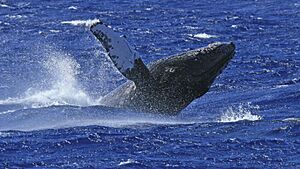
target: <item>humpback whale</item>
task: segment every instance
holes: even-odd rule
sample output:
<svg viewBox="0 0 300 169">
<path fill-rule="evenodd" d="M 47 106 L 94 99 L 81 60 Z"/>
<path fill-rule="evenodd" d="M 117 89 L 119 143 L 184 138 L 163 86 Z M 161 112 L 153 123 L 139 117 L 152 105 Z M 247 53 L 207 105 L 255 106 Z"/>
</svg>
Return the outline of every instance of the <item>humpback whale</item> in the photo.
<svg viewBox="0 0 300 169">
<path fill-rule="evenodd" d="M 91 25 L 90 30 L 97 40 L 99 40 L 107 54 L 120 73 L 129 80 L 102 98 L 101 103 L 107 106 L 122 108 L 136 111 L 156 113 L 172 115 L 176 115 L 193 101 L 206 93 L 216 78 L 227 65 L 235 53 L 235 45 L 231 42 L 220 43 L 220 42 L 210 44 L 206 47 L 196 49 L 158 60 L 148 65 L 145 65 L 135 49 L 129 44 L 125 37 L 114 31 L 112 28 L 101 21 Z"/>
</svg>

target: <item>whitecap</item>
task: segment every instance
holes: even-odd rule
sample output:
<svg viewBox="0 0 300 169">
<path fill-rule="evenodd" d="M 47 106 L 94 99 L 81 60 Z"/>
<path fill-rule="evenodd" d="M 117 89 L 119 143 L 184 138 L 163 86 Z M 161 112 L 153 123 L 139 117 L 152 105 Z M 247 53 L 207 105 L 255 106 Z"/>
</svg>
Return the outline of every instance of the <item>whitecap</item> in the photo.
<svg viewBox="0 0 300 169">
<path fill-rule="evenodd" d="M 277 85 L 271 89 L 285 88 L 290 86 L 285 84 L 284 84 L 282 85 Z"/>
<path fill-rule="evenodd" d="M 11 135 L 10 133 L 6 132 L 0 132 L 0 137 L 7 137 Z"/>
<path fill-rule="evenodd" d="M 118 165 L 120 166 L 130 164 L 138 163 L 138 162 L 132 159 L 128 159 L 127 161 L 120 162 Z"/>
<path fill-rule="evenodd" d="M 205 39 L 212 38 L 216 38 L 219 36 L 213 35 L 212 35 L 204 33 L 198 33 L 200 34 L 191 35 L 192 37 L 196 38 Z"/>
<path fill-rule="evenodd" d="M 68 8 L 68 9 L 72 10 L 76 10 L 79 9 L 75 6 L 71 6 L 69 7 Z"/>
<path fill-rule="evenodd" d="M 11 7 L 5 4 L 0 4 L 0 7 L 7 8 Z"/>
<path fill-rule="evenodd" d="M 150 8 L 145 8 L 146 11 L 150 11 L 153 10 L 153 7 L 148 7 Z"/>
<path fill-rule="evenodd" d="M 94 24 L 98 22 L 100 22 L 100 20 L 98 19 L 90 19 L 86 20 L 80 20 L 64 21 L 60 22 L 63 24 L 70 24 L 76 26 L 82 26 L 89 27 Z"/>
<path fill-rule="evenodd" d="M 5 86 L 7 85 L 3 86 L 0 86 L 0 90 L 2 88 L 9 88 L 9 86 Z M 0 20 L 0 25 L 2 23 Z"/>
<path fill-rule="evenodd" d="M 182 26 L 187 29 L 192 30 L 198 29 L 198 27 L 190 26 Z M 191 36 L 192 36 L 192 35 L 191 34 Z"/>
<path fill-rule="evenodd" d="M 1 112 L 0 111 L 0 115 L 10 113 L 16 112 L 18 110 L 9 110 Z"/>
<path fill-rule="evenodd" d="M 25 15 L 5 15 L 5 17 L 12 19 L 16 19 L 27 18 L 27 16 Z"/>
<path fill-rule="evenodd" d="M 50 32 L 55 33 L 59 33 L 61 31 L 59 30 L 49 30 Z"/>
<path fill-rule="evenodd" d="M 10 98 L 9 96 L 9 98 L 2 100 L 0 100 L 0 105 L 4 105 L 15 104 L 19 104 L 20 102 L 18 98 Z"/>
<path fill-rule="evenodd" d="M 287 119 L 283 119 L 282 121 L 287 122 L 300 122 L 300 118 L 285 118 Z"/>
<path fill-rule="evenodd" d="M 232 28 L 238 28 L 238 26 L 236 25 L 231 25 Z"/>
</svg>

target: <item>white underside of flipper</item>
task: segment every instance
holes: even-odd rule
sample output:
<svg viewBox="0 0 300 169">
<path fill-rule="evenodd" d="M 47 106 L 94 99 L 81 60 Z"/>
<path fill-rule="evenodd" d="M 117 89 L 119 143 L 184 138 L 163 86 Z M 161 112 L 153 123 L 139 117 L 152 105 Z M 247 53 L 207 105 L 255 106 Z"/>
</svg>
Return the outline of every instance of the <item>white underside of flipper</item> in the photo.
<svg viewBox="0 0 300 169">
<path fill-rule="evenodd" d="M 140 59 L 140 57 L 136 51 L 131 47 L 125 38 L 125 37 L 113 31 L 110 27 L 100 22 L 97 23 L 92 25 L 90 30 L 92 31 L 92 32 L 102 44 L 104 49 L 105 49 L 113 63 L 122 74 L 124 74 L 129 71 L 134 67 L 134 64 L 137 59 Z"/>
</svg>

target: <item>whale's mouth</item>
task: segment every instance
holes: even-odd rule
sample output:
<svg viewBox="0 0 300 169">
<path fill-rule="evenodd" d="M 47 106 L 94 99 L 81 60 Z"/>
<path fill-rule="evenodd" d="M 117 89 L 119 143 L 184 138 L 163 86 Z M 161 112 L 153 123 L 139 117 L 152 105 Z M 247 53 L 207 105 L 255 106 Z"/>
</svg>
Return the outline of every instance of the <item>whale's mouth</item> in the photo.
<svg viewBox="0 0 300 169">
<path fill-rule="evenodd" d="M 215 42 L 210 44 L 206 47 L 202 48 L 200 48 L 201 53 L 204 54 L 209 54 L 215 52 L 220 55 L 228 55 L 235 51 L 235 46 L 233 42 Z"/>
<path fill-rule="evenodd" d="M 225 57 L 219 62 L 212 67 L 212 71 L 214 71 L 214 70 L 218 72 L 216 75 L 217 76 L 225 69 L 229 62 L 233 57 L 235 53 L 234 49 L 233 51 L 232 51 Z"/>
<path fill-rule="evenodd" d="M 208 74 L 205 76 L 210 78 L 207 80 L 211 83 L 213 83 L 214 79 L 219 75 L 220 75 L 225 68 L 226 68 L 230 61 L 233 57 L 235 53 L 235 47 L 233 43 L 232 42 L 228 45 L 230 46 L 226 46 L 226 53 L 222 59 L 211 67 L 208 71 L 204 73 Z"/>
<path fill-rule="evenodd" d="M 197 79 L 197 77 L 206 77 L 212 80 L 221 73 L 223 69 L 227 66 L 229 62 L 233 57 L 235 53 L 235 46 L 232 42 L 224 43 L 216 42 L 218 43 L 214 43 L 207 46 L 209 47 L 203 49 L 207 55 L 208 54 L 213 53 L 213 55 L 218 55 L 212 60 L 209 61 L 211 62 L 206 64 L 210 66 L 207 66 L 205 71 L 193 71 L 192 75 Z M 201 69 L 201 65 L 199 68 Z"/>
<path fill-rule="evenodd" d="M 235 53 L 235 46 L 232 42 L 228 42 L 230 43 L 227 43 L 221 46 L 222 50 L 224 51 L 224 55 L 222 59 L 213 66 L 212 69 L 225 68 L 224 65 L 227 65 L 229 62 L 233 57 Z"/>
</svg>

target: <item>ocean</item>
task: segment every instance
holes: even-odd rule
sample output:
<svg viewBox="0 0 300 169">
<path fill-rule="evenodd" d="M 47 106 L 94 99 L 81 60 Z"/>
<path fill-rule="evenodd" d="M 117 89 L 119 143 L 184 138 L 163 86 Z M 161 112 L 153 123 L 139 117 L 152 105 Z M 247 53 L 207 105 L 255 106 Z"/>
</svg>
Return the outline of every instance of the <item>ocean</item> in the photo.
<svg viewBox="0 0 300 169">
<path fill-rule="evenodd" d="M 4 0 L 0 0 L 0 162 L 0 168 L 211 168 L 265 168 L 300 168 L 300 4 L 298 0 L 244 0 L 240 1 L 220 0 L 203 1 L 183 0 L 172 1 L 146 0 L 134 0 L 70 1 Z M 89 26 L 101 19 L 126 37 L 139 53 L 145 63 L 207 45 L 214 42 L 234 42 L 236 46 L 236 54 L 222 74 L 216 79 L 208 93 L 194 101 L 177 116 L 170 116 L 140 112 L 133 112 L 101 105 L 101 98 L 126 81 L 107 57 L 100 44 L 89 31 Z"/>
</svg>

